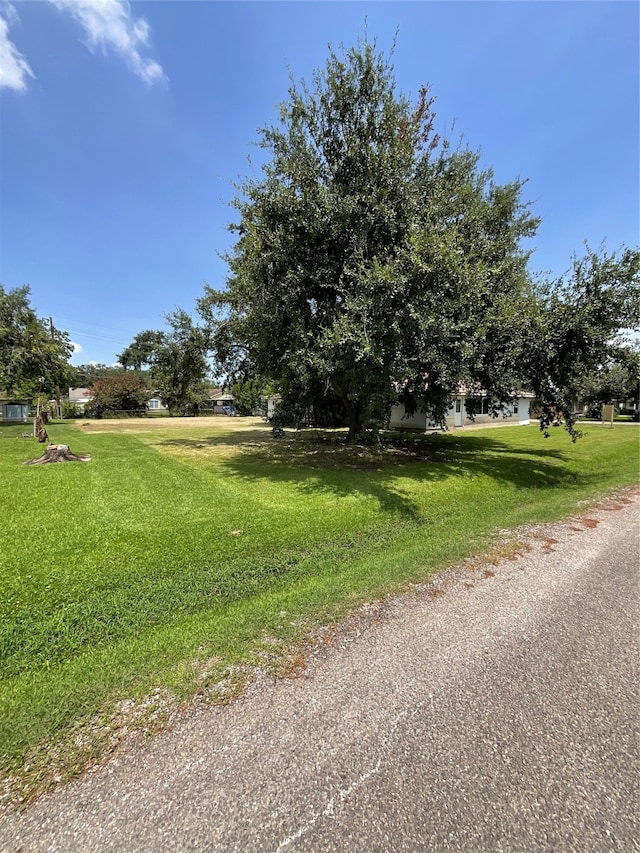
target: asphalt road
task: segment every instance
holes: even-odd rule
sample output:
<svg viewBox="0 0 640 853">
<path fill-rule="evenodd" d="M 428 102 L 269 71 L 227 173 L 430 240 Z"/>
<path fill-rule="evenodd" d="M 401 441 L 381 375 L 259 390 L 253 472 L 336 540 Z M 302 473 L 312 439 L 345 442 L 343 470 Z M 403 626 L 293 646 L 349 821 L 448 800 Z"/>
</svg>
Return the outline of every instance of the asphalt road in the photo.
<svg viewBox="0 0 640 853">
<path fill-rule="evenodd" d="M 23 814 L 5 813 L 0 819 L 1 851 L 367 851 L 581 851 L 640 851 L 638 808 L 640 803 L 639 712 L 639 499 L 637 495 L 563 524 L 527 531 L 531 550 L 512 562 L 449 572 L 436 587 L 362 610 L 346 629 L 311 654 L 305 675 L 293 680 L 263 681 L 230 706 L 205 711 L 151 742 L 35 804 Z"/>
</svg>

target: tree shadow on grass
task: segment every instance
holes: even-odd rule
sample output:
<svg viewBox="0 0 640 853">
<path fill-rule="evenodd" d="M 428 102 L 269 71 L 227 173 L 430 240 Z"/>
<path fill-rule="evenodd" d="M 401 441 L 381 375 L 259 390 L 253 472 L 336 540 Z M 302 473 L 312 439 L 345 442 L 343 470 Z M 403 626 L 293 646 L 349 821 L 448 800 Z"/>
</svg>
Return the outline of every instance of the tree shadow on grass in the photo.
<svg viewBox="0 0 640 853">
<path fill-rule="evenodd" d="M 296 433 L 288 431 L 283 439 L 274 439 L 260 431 L 201 439 L 175 438 L 163 440 L 160 445 L 186 450 L 192 458 L 232 444 L 232 452 L 219 455 L 217 465 L 223 472 L 256 485 L 262 480 L 289 484 L 304 493 L 330 493 L 338 497 L 361 495 L 374 497 L 385 511 L 419 520 L 417 506 L 408 495 L 406 479 L 425 483 L 480 476 L 520 489 L 550 489 L 577 484 L 578 476 L 565 465 L 566 457 L 562 451 L 554 448 L 516 448 L 494 436 L 437 434 L 415 436 L 390 432 L 383 434 L 381 447 L 345 445 L 343 430 L 310 430 Z"/>
<path fill-rule="evenodd" d="M 412 498 L 412 481 L 423 486 L 450 480 L 453 486 L 468 478 L 486 475 L 493 498 L 501 485 L 552 492 L 553 488 L 586 484 L 588 479 L 571 471 L 562 452 L 551 447 L 529 449 L 512 446 L 496 437 L 483 435 L 383 436 L 383 448 L 345 446 L 338 431 L 287 433 L 284 440 L 274 440 L 257 431 L 232 436 L 233 452 L 217 456 L 213 477 L 234 477 L 247 484 L 247 491 L 259 491 L 261 484 L 278 482 L 309 496 L 324 493 L 340 498 L 363 496 L 376 500 L 386 518 L 384 523 L 343 530 L 337 535 L 308 543 L 298 534 L 256 551 L 248 538 L 246 550 L 229 551 L 223 560 L 212 551 L 210 560 L 170 560 L 170 570 L 163 571 L 171 545 L 162 551 L 163 563 L 154 562 L 154 571 L 110 588 L 100 585 L 69 601 L 63 609 L 31 608 L 0 632 L 0 669 L 4 677 L 15 677 L 55 661 L 63 661 L 92 648 L 97 648 L 182 615 L 227 605 L 292 583 L 298 578 L 315 573 L 320 559 L 323 573 L 341 566 L 350 553 L 360 555 L 375 543 L 389 543 L 399 529 L 429 525 L 431 521 Z M 215 457 L 215 448 L 229 446 L 229 435 L 203 439 L 163 438 L 155 446 L 182 450 L 192 459 Z"/>
</svg>

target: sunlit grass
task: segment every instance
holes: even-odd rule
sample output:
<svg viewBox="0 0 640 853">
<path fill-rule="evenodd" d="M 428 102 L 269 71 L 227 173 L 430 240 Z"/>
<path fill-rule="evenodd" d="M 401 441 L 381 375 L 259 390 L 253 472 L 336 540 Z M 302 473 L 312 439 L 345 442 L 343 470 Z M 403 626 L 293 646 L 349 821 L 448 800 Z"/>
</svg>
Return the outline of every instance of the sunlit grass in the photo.
<svg viewBox="0 0 640 853">
<path fill-rule="evenodd" d="M 575 511 L 578 502 L 638 480 L 638 429 L 630 427 L 607 430 L 594 425 L 576 445 L 559 429 L 546 441 L 534 426 L 417 437 L 389 436 L 383 449 L 346 447 L 335 432 L 293 433 L 276 442 L 260 420 L 156 421 L 51 425 L 50 439 L 92 456 L 92 462 L 23 468 L 22 460 L 40 455 L 42 447 L 20 437 L 21 428 L 0 427 L 0 492 L 3 508 L 0 535 L 0 753 L 5 772 L 17 771 L 27 761 L 41 784 L 50 744 L 57 744 L 57 762 L 72 766 L 91 753 L 64 748 L 83 721 L 109 716 L 119 698 L 140 698 L 159 686 L 181 700 L 198 692 L 215 700 L 222 698 L 240 665 L 259 662 L 294 643 L 315 624 L 340 617 L 352 606 L 426 578 L 433 571 L 489 547 L 498 530 L 525 522 L 553 519 Z"/>
</svg>

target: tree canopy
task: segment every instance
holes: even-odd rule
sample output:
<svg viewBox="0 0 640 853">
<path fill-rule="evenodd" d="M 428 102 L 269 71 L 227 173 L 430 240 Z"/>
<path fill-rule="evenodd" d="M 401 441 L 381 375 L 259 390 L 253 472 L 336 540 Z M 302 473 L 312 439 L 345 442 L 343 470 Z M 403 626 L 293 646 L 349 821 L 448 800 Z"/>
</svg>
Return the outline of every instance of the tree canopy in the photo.
<svg viewBox="0 0 640 853">
<path fill-rule="evenodd" d="M 238 238 L 227 258 L 230 274 L 223 290 L 207 287 L 197 307 L 209 326 L 218 372 L 230 381 L 255 377 L 277 385 L 281 393 L 283 417 L 295 418 L 311 407 L 318 422 L 332 418 L 348 422 L 350 440 L 385 423 L 393 401 L 400 400 L 410 414 L 420 407 L 442 424 L 454 393 L 463 388 L 469 396 L 487 394 L 502 408 L 524 387 L 539 395 L 542 429 L 560 415 L 574 438 L 573 400 L 579 376 L 604 358 L 618 329 L 637 325 L 638 251 L 624 250 L 620 255 L 587 251 L 565 279 L 534 285 L 528 270 L 529 251 L 523 241 L 534 236 L 539 223 L 523 196 L 524 180 L 499 185 L 474 150 L 439 139 L 434 130 L 433 98 L 422 88 L 415 104 L 396 92 L 392 66 L 376 46 L 365 41 L 339 55 L 331 49 L 325 68 L 316 72 L 311 85 L 292 83 L 277 125 L 261 129 L 260 145 L 268 155 L 260 176 L 243 180 L 234 203 L 240 218 L 231 228 Z"/>
<path fill-rule="evenodd" d="M 159 331 L 147 330 L 138 334 L 130 345 L 118 355 L 118 360 L 125 370 L 128 369 L 140 370 L 145 365 L 151 364 L 158 349 L 164 345 L 165 339 L 165 333 Z"/>
<path fill-rule="evenodd" d="M 245 381 L 238 381 L 231 386 L 231 393 L 233 397 L 233 408 L 240 416 L 247 416 L 266 411 L 266 404 L 263 398 L 264 388 L 259 379 L 250 379 Z"/>
<path fill-rule="evenodd" d="M 279 393 L 279 423 L 312 417 L 317 424 L 348 424 L 351 441 L 386 424 L 392 403 L 401 402 L 409 415 L 420 408 L 441 424 L 456 392 L 465 391 L 471 416 L 479 396 L 490 396 L 495 414 L 509 405 L 522 389 L 536 392 L 543 431 L 560 416 L 575 439 L 573 405 L 588 373 L 602 368 L 620 348 L 619 329 L 638 327 L 640 251 L 624 248 L 618 253 L 588 250 L 559 281 L 533 281 L 528 266 L 531 251 L 524 242 L 535 236 L 539 222 L 523 197 L 524 179 L 498 184 L 475 150 L 440 139 L 435 132 L 434 99 L 425 85 L 413 104 L 396 90 L 392 64 L 373 44 L 365 41 L 339 54 L 331 49 L 325 68 L 315 72 L 310 86 L 292 81 L 278 124 L 261 129 L 259 144 L 267 154 L 261 175 L 240 182 L 234 203 L 239 219 L 229 228 L 238 238 L 226 257 L 230 275 L 221 291 L 207 285 L 197 307 L 205 326 L 197 326 L 181 308 L 168 316 L 170 331 L 143 331 L 118 357 L 125 369 L 146 366 L 172 412 L 198 407 L 204 400 L 203 381 L 208 371 L 207 355 L 214 354 L 214 375 L 254 400 L 260 388 Z"/>
<path fill-rule="evenodd" d="M 144 410 L 150 396 L 150 392 L 139 374 L 120 370 L 121 372 L 95 379 L 91 387 L 92 399 L 85 406 L 84 410 L 87 415 L 100 417 L 109 413 L 122 411 L 133 412 Z"/>
<path fill-rule="evenodd" d="M 620 353 L 619 359 L 612 359 L 599 367 L 594 371 L 585 375 L 580 385 L 580 398 L 586 407 L 589 414 L 599 416 L 603 405 L 616 404 L 626 408 L 629 401 L 633 401 L 636 407 L 640 404 L 640 353 L 629 351 Z"/>
<path fill-rule="evenodd" d="M 640 254 L 639 250 L 625 249 L 619 252 L 593 251 L 587 249 L 583 258 L 574 257 L 570 271 L 558 280 L 542 283 L 537 290 L 536 299 L 527 319 L 530 326 L 530 338 L 522 353 L 520 361 L 530 386 L 535 393 L 541 410 L 541 426 L 544 430 L 558 414 L 562 415 L 570 432 L 575 435 L 572 402 L 585 396 L 585 378 L 603 370 L 614 360 L 629 361 L 624 343 L 624 330 L 638 330 L 640 323 Z"/>
<path fill-rule="evenodd" d="M 51 329 L 45 321 L 39 318 L 30 304 L 30 290 L 28 285 L 8 291 L 0 284 L 0 390 L 10 395 L 30 398 L 39 393 L 53 395 L 56 385 L 66 385 L 70 369 L 68 361 L 73 349 L 67 334 L 54 329 L 52 334 Z"/>
<path fill-rule="evenodd" d="M 209 401 L 204 381 L 209 371 L 207 356 L 209 348 L 209 331 L 193 323 L 188 313 L 180 308 L 166 316 L 169 329 L 164 331 L 147 330 L 138 334 L 133 341 L 118 357 L 122 367 L 140 369 L 144 364 L 149 367 L 154 389 L 159 391 L 171 414 L 181 414 L 196 411 Z"/>
<path fill-rule="evenodd" d="M 278 382 L 284 400 L 319 412 L 328 407 L 347 419 L 351 440 L 386 421 L 391 402 L 399 397 L 409 411 L 427 407 L 442 421 L 450 397 L 461 384 L 485 389 L 507 401 L 521 382 L 514 356 L 523 322 L 521 303 L 532 295 L 521 239 L 533 236 L 538 224 L 522 197 L 523 181 L 497 185 L 490 170 L 480 169 L 478 153 L 440 141 L 434 131 L 433 100 L 425 86 L 414 105 L 396 92 L 391 64 L 372 44 L 363 43 L 339 56 L 332 50 L 325 69 L 315 74 L 312 87 L 292 83 L 277 126 L 262 129 L 260 145 L 270 154 L 261 177 L 244 180 L 235 203 L 241 220 L 231 228 L 239 237 L 227 259 L 231 273 L 224 291 L 207 287 L 198 309 L 210 325 L 219 368 L 232 378 L 255 375 Z"/>
<path fill-rule="evenodd" d="M 75 365 L 71 366 L 70 384 L 76 387 L 89 387 L 98 379 L 110 377 L 120 374 L 123 368 L 121 364 L 109 365 L 98 363 L 89 363 L 87 364 Z M 144 371 L 138 371 L 144 380 Z"/>
</svg>

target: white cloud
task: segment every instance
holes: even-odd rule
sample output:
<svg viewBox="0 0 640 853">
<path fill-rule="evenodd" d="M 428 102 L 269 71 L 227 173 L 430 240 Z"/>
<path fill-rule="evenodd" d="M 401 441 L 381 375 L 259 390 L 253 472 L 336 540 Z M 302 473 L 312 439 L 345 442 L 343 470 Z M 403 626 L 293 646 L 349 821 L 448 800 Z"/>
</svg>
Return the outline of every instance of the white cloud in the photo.
<svg viewBox="0 0 640 853">
<path fill-rule="evenodd" d="M 0 0 L 0 17 L 4 18 L 7 23 L 11 25 L 19 23 L 20 19 L 16 10 L 12 3 L 7 0 Z"/>
<path fill-rule="evenodd" d="M 75 355 L 81 353 L 83 349 L 81 345 L 73 341 L 70 341 L 71 344 L 73 348 L 73 355 Z"/>
<path fill-rule="evenodd" d="M 141 18 L 133 20 L 128 0 L 49 0 L 59 10 L 68 12 L 82 25 L 88 38 L 88 47 L 92 50 L 99 46 L 106 50 L 113 50 L 122 56 L 132 71 L 149 85 L 165 78 L 160 64 L 142 56 L 140 50 L 148 45 L 149 27 L 145 19 Z"/>
<path fill-rule="evenodd" d="M 17 22 L 17 14 L 11 4 L 3 4 L 0 8 L 0 87 L 8 88 L 18 92 L 26 91 L 28 78 L 35 79 L 35 75 L 23 54 L 19 52 L 8 36 L 9 24 Z"/>
<path fill-rule="evenodd" d="M 159 63 L 142 55 L 141 50 L 149 44 L 149 26 L 145 18 L 133 19 L 128 0 L 48 0 L 60 11 L 67 12 L 81 24 L 87 36 L 87 45 L 91 51 L 101 46 L 104 51 L 113 50 L 123 58 L 131 70 L 147 84 L 164 80 L 164 73 Z M 20 92 L 26 91 L 29 78 L 37 79 L 26 58 L 9 38 L 9 27 L 20 19 L 11 3 L 0 0 L 0 86 Z"/>
</svg>

